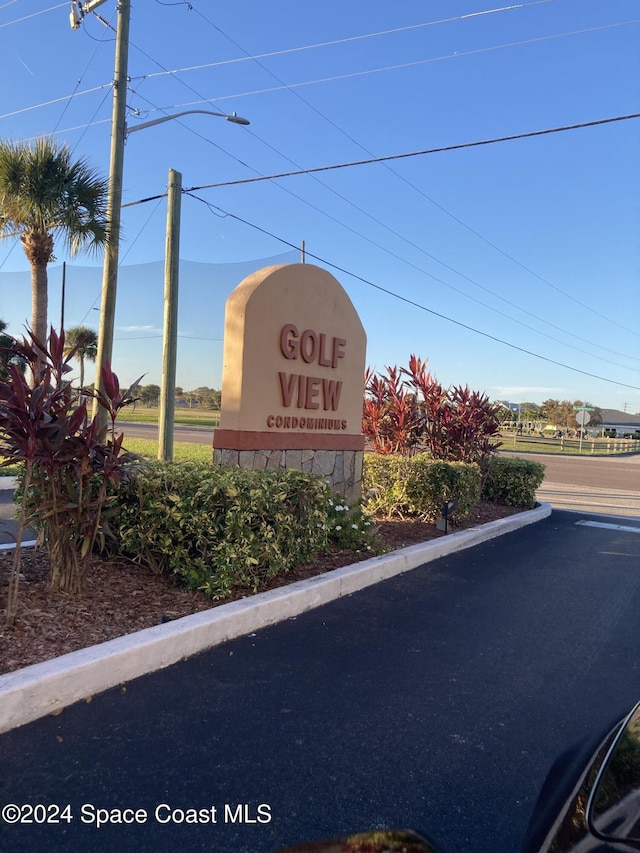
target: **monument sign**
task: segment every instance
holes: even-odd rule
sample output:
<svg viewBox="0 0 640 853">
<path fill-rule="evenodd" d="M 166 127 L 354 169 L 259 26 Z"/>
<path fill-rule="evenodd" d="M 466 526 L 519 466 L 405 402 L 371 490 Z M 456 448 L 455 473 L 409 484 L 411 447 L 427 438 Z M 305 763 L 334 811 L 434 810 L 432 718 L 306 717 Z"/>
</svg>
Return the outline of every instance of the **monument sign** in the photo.
<svg viewBox="0 0 640 853">
<path fill-rule="evenodd" d="M 366 354 L 366 335 L 353 305 L 339 282 L 325 270 L 307 263 L 267 267 L 247 277 L 231 294 L 226 304 L 221 419 L 214 436 L 214 462 L 258 469 L 294 468 L 323 475 L 334 488 L 348 499 L 360 496 L 364 439 L 361 430 L 364 374 Z"/>
</svg>

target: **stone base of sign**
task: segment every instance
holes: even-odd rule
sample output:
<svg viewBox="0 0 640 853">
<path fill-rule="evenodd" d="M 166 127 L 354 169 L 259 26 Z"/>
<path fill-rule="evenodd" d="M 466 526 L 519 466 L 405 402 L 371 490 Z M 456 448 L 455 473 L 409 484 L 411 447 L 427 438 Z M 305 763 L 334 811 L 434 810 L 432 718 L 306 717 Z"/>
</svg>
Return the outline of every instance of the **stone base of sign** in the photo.
<svg viewBox="0 0 640 853">
<path fill-rule="evenodd" d="M 294 469 L 324 477 L 333 490 L 340 494 L 348 501 L 360 500 L 362 493 L 362 480 L 363 450 L 322 449 L 250 449 L 246 450 L 228 449 L 214 449 L 214 464 L 231 465 L 253 470 L 273 470 Z"/>
</svg>

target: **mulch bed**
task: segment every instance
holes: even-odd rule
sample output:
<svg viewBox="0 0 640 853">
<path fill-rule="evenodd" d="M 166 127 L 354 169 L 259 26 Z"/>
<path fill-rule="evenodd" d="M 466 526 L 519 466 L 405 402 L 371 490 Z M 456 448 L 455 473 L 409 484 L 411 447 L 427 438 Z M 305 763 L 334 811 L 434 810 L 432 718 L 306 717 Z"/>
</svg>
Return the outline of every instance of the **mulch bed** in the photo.
<svg viewBox="0 0 640 853">
<path fill-rule="evenodd" d="M 45 550 L 24 549 L 22 560 L 18 618 L 11 628 L 4 627 L 4 609 L 0 610 L 0 673 L 8 672 L 197 612 L 254 594 L 248 589 L 237 589 L 232 597 L 222 602 L 212 602 L 198 593 L 181 589 L 173 578 L 154 574 L 147 568 L 124 561 L 91 559 L 84 592 L 79 598 L 60 593 L 53 595 L 47 590 L 49 563 Z M 376 532 L 389 551 L 427 541 L 444 535 L 432 524 L 410 520 L 402 521 L 388 520 L 377 523 Z M 368 558 L 369 552 L 341 551 L 322 555 L 263 585 L 259 592 L 318 575 Z M 465 529 L 520 512 L 517 508 L 483 502 L 474 508 L 470 515 L 458 529 Z M 0 603 L 4 605 L 13 552 L 0 552 Z"/>
</svg>

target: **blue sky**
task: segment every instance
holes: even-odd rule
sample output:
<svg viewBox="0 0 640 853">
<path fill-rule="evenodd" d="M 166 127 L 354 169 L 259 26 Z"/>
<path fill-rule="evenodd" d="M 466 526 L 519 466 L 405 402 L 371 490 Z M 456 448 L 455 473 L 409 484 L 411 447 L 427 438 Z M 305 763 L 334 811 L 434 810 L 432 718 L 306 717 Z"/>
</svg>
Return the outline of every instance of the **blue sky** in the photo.
<svg viewBox="0 0 640 853">
<path fill-rule="evenodd" d="M 178 384 L 220 386 L 224 300 L 236 282 L 263 263 L 296 261 L 299 242 L 344 284 L 362 318 L 368 337 L 368 362 L 378 368 L 422 355 L 443 384 L 467 384 L 496 398 L 539 402 L 550 397 L 587 399 L 602 406 L 640 412 L 640 168 L 640 119 L 562 133 L 270 181 L 198 190 L 182 204 Z M 181 170 L 186 188 L 464 143 L 640 112 L 640 11 L 635 0 L 545 0 L 509 5 L 489 0 L 348 4 L 327 0 L 312 10 L 292 2 L 209 4 L 202 0 L 132 4 L 128 125 L 187 109 L 234 111 L 252 121 L 248 129 L 197 114 L 131 135 L 125 148 L 124 203 L 165 192 L 169 167 Z M 0 0 L 1 76 L 0 135 L 17 140 L 53 133 L 107 174 L 115 34 L 90 14 L 77 32 L 68 25 L 69 4 L 39 0 Z M 146 382 L 159 382 L 166 200 L 125 207 L 114 364 L 124 383 L 146 372 Z M 28 267 L 20 246 L 8 239 L 0 243 L 0 315 L 18 335 L 31 312 Z M 68 263 L 66 323 L 97 325 L 102 259 L 84 256 Z M 62 250 L 50 271 L 51 321 L 58 326 Z M 107 0 L 97 12 L 115 25 L 115 0 Z M 414 305 L 372 287 L 388 289 Z"/>
</svg>

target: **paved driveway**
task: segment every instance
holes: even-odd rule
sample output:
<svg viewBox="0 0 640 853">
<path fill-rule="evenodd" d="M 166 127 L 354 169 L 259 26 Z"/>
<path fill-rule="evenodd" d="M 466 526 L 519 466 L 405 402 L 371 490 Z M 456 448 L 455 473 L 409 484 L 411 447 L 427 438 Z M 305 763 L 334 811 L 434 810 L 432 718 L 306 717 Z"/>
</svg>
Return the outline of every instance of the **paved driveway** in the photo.
<svg viewBox="0 0 640 853">
<path fill-rule="evenodd" d="M 70 804 L 71 821 L 48 826 L 0 826 L 1 851 L 162 851 L 174 849 L 262 853 L 280 844 L 372 827 L 401 824 L 431 833 L 450 853 L 511 853 L 518 849 L 538 788 L 553 757 L 574 739 L 595 732 L 640 698 L 640 657 L 637 644 L 637 615 L 640 610 L 640 524 L 631 531 L 576 525 L 581 516 L 558 512 L 545 521 L 389 581 L 138 680 L 0 737 L 0 799 L 5 803 Z M 95 826 L 95 808 L 145 810 L 142 824 Z M 189 809 L 201 810 L 202 821 L 216 807 L 216 823 L 177 823 Z"/>
</svg>

